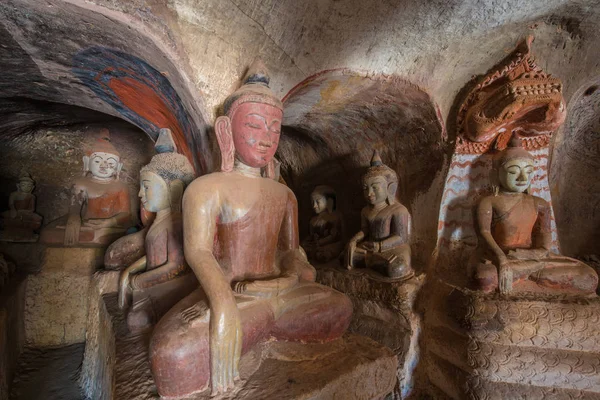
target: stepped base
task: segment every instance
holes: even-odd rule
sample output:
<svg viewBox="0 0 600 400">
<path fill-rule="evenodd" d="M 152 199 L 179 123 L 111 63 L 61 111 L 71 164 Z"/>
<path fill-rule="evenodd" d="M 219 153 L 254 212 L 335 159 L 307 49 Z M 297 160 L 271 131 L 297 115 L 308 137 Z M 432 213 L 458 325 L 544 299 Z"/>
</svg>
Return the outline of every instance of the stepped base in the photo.
<svg viewBox="0 0 600 400">
<path fill-rule="evenodd" d="M 369 269 L 356 269 L 348 271 L 339 267 L 339 262 L 335 261 L 317 266 L 317 282 L 335 289 L 347 295 L 352 301 L 354 310 L 349 332 L 366 336 L 392 349 L 399 361 L 397 372 L 398 380 L 392 398 L 401 399 L 409 396 L 413 388 L 413 371 L 419 359 L 418 336 L 421 329 L 421 323 L 420 316 L 413 310 L 417 294 L 424 280 L 424 276 L 414 277 L 401 281 L 387 278 Z"/>
<path fill-rule="evenodd" d="M 600 297 L 548 296 L 536 295 L 502 296 L 496 293 L 486 295 L 460 288 L 438 281 L 431 290 L 437 297 L 429 307 L 425 340 L 427 348 L 426 358 L 429 380 L 451 398 L 520 399 L 543 399 L 547 398 L 576 399 L 600 399 L 600 336 L 597 331 L 600 321 Z"/>
</svg>

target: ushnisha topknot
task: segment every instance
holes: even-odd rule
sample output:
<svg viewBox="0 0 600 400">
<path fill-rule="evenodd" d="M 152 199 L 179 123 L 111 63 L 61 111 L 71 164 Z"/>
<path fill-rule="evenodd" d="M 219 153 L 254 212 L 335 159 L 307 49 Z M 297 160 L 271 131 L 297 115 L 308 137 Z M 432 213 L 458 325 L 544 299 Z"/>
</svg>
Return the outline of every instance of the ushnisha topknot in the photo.
<svg viewBox="0 0 600 400">
<path fill-rule="evenodd" d="M 269 86 L 270 80 L 269 73 L 263 62 L 259 58 L 251 65 L 242 81 L 242 86 L 238 89 L 225 100 L 223 107 L 223 111 L 225 115 L 231 116 L 236 108 L 241 104 L 248 102 L 254 102 L 268 104 L 283 110 L 283 105 L 281 101 L 272 91 Z"/>
<path fill-rule="evenodd" d="M 140 173 L 147 171 L 152 172 L 160 176 L 168 185 L 175 180 L 179 180 L 183 182 L 185 186 L 192 182 L 195 177 L 195 173 L 193 168 L 188 159 L 183 155 L 176 152 L 177 148 L 173 139 L 171 131 L 166 128 L 160 129 L 159 137 L 155 144 L 155 150 L 158 154 L 154 155 L 149 164 L 141 168 Z"/>
<path fill-rule="evenodd" d="M 495 163 L 498 167 L 503 165 L 507 163 L 508 161 L 516 159 L 530 159 L 533 163 L 534 158 L 531 154 L 522 147 L 521 141 L 518 135 L 514 134 L 509 142 L 507 147 L 503 150 L 498 153 L 495 158 Z"/>
<path fill-rule="evenodd" d="M 374 150 L 372 158 L 370 164 L 366 172 L 363 176 L 363 181 L 366 179 L 377 176 L 383 176 L 388 183 L 398 183 L 398 178 L 396 172 L 392 169 L 384 164 L 382 161 L 378 150 Z"/>
<path fill-rule="evenodd" d="M 26 171 L 21 171 L 19 175 L 18 180 L 20 182 L 28 182 L 32 184 L 34 184 L 35 183 L 30 174 Z"/>
<path fill-rule="evenodd" d="M 90 156 L 94 153 L 98 152 L 102 152 L 114 155 L 120 158 L 120 154 L 112 144 L 111 142 L 109 130 L 105 128 L 100 128 L 102 129 L 97 130 L 91 134 L 95 138 L 90 144 L 85 147 L 85 155 Z"/>
</svg>

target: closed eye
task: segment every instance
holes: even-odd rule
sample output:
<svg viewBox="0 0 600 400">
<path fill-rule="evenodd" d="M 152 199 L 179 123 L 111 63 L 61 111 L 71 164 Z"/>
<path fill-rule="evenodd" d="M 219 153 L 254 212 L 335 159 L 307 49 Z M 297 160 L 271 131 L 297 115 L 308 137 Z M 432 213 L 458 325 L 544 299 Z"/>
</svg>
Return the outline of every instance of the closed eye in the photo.
<svg viewBox="0 0 600 400">
<path fill-rule="evenodd" d="M 245 126 L 255 129 L 261 129 L 261 127 L 259 125 L 251 123 L 246 123 Z"/>
</svg>

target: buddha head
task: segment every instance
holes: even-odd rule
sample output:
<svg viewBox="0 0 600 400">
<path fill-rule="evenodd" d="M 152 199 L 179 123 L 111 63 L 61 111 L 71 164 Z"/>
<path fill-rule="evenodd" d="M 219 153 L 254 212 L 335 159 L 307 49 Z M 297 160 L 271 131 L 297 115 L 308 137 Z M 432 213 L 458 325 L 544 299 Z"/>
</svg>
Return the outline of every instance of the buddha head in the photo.
<svg viewBox="0 0 600 400">
<path fill-rule="evenodd" d="M 25 172 L 21 172 L 20 176 L 19 177 L 19 183 L 17 184 L 17 188 L 19 192 L 30 194 L 33 191 L 35 183 L 33 179 L 31 177 L 29 173 Z"/>
<path fill-rule="evenodd" d="M 395 197 L 398 185 L 398 178 L 396 172 L 384 164 L 381 159 L 379 152 L 375 150 L 371 159 L 370 166 L 362 177 L 363 193 L 366 200 L 372 205 L 377 205 L 385 202 L 389 205 L 395 203 Z"/>
<path fill-rule="evenodd" d="M 138 194 L 145 209 L 150 212 L 156 212 L 170 208 L 171 210 L 176 212 L 181 211 L 181 202 L 183 194 L 185 188 L 195 177 L 194 169 L 186 157 L 176 152 L 176 147 L 172 141 L 171 132 L 167 129 L 162 129 L 154 149 L 159 153 L 152 157 L 150 163 L 140 169 L 140 190 Z M 171 145 L 164 145 L 170 139 L 172 143 Z"/>
<path fill-rule="evenodd" d="M 513 136 L 508 147 L 503 150 L 496 156 L 495 163 L 495 168 L 500 186 L 506 191 L 510 192 L 519 193 L 526 192 L 530 185 L 534 172 L 534 160 L 531 154 L 521 147 L 520 141 L 517 136 Z"/>
<path fill-rule="evenodd" d="M 312 191 L 311 196 L 311 201 L 312 207 L 316 215 L 323 213 L 326 209 L 329 212 L 333 212 L 336 208 L 336 194 L 333 188 L 325 185 L 319 185 Z"/>
<path fill-rule="evenodd" d="M 86 149 L 83 159 L 84 167 L 84 177 L 89 171 L 94 178 L 103 181 L 113 180 L 113 177 L 118 180 L 119 174 L 123 166 L 119 153 L 110 141 L 109 130 L 104 128 L 97 132 L 94 142 Z"/>
<path fill-rule="evenodd" d="M 263 63 L 257 60 L 250 68 L 243 80 L 242 86 L 226 99 L 223 108 L 224 115 L 216 119 L 215 129 L 222 156 L 221 170 L 227 172 L 232 170 L 235 159 L 253 168 L 264 168 L 271 164 L 278 146 L 283 115 L 283 107 L 281 102 L 274 94 L 269 87 L 269 78 L 268 73 Z"/>
</svg>

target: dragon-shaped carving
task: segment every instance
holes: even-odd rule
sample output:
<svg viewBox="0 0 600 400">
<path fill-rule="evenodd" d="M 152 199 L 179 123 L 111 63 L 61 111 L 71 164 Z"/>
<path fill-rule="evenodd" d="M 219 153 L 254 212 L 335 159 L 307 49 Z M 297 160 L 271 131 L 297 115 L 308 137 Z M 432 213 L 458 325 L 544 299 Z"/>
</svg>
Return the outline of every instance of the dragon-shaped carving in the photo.
<svg viewBox="0 0 600 400">
<path fill-rule="evenodd" d="M 464 154 L 480 154 L 492 149 L 504 149 L 514 133 L 519 133 L 524 148 L 531 150 L 546 146 L 551 134 L 565 121 L 566 111 L 561 80 L 546 73 L 536 64 L 529 50 L 534 37 L 530 36 L 519 44 L 511 56 L 488 74 L 472 89 L 459 109 L 457 120 L 457 152 Z"/>
</svg>

